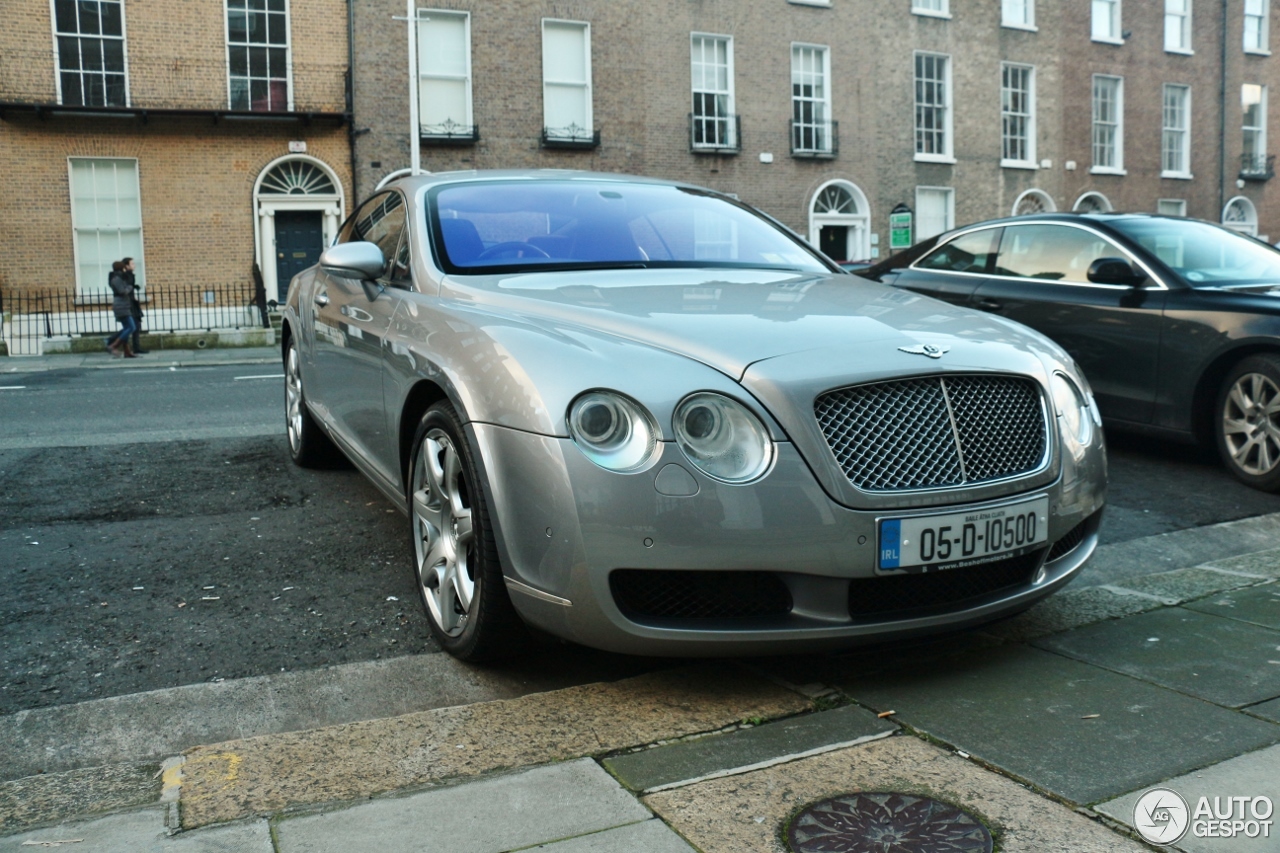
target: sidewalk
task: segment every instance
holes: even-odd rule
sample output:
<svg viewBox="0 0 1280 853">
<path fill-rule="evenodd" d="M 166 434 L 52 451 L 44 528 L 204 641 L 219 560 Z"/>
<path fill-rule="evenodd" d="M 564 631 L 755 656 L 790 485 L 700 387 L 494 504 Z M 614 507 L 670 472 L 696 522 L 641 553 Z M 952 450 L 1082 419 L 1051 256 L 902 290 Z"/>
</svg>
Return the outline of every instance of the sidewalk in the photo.
<svg viewBox="0 0 1280 853">
<path fill-rule="evenodd" d="M 630 678 L 507 699 L 196 747 L 159 765 L 121 765 L 33 777 L 0 785 L 0 832 L 0 853 L 62 843 L 79 853 L 138 851 L 289 853 L 305 851 L 641 851 L 787 851 L 785 834 L 802 808 L 818 800 L 861 792 L 893 792 L 947 802 L 978 818 L 1004 851 L 1120 851 L 1149 849 L 1132 830 L 1136 797 L 1155 784 L 1172 789 L 1194 807 L 1199 798 L 1280 797 L 1280 548 L 1092 587 L 1069 588 L 1018 617 L 977 631 L 907 646 L 880 647 L 839 655 L 696 664 Z M 1184 839 L 1172 849 L 1198 853 L 1280 851 L 1280 836 Z M 1160 536 L 1142 540 L 1156 566 L 1169 557 Z M 114 814 L 49 826 L 48 820 L 109 810 Z"/>
<path fill-rule="evenodd" d="M 153 350 L 135 359 L 117 358 L 106 352 L 56 354 L 36 356 L 11 356 L 0 358 L 0 375 L 34 373 L 60 369 L 126 369 L 251 364 L 282 364 L 281 350 L 276 346 L 266 347 L 233 347 L 181 350 Z"/>
</svg>

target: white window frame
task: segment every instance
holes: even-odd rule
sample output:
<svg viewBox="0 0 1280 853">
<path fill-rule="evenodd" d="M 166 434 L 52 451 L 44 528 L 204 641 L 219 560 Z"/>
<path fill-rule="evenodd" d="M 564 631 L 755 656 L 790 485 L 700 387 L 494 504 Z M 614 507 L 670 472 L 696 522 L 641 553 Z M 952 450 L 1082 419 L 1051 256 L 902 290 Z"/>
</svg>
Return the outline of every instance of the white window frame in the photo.
<svg viewBox="0 0 1280 853">
<path fill-rule="evenodd" d="M 294 94 L 292 34 L 291 0 L 284 0 L 285 34 L 286 40 L 283 46 L 286 56 L 286 112 L 294 112 Z M 225 63 L 227 82 L 227 103 L 230 110 L 232 102 L 232 78 L 230 57 L 232 44 L 230 36 L 230 10 L 227 0 L 223 0 L 223 11 Z M 250 93 L 249 102 L 252 110 L 252 94 Z M 278 45 L 271 45 L 264 43 L 267 47 L 281 47 Z M 245 45 L 257 43 L 244 42 Z M 236 46 L 242 46 L 237 41 Z M 247 79 L 254 79 L 250 75 Z M 273 12 L 269 14 L 280 14 Z"/>
<path fill-rule="evenodd" d="M 1245 88 L 1251 86 L 1257 86 L 1260 98 L 1259 103 L 1259 125 L 1244 124 L 1246 112 L 1242 110 L 1242 154 L 1247 154 L 1244 144 L 1244 139 L 1253 134 L 1256 139 L 1254 156 L 1261 159 L 1264 167 L 1267 155 L 1267 123 L 1268 101 L 1268 87 L 1265 85 L 1242 83 L 1242 109 Z"/>
<path fill-rule="evenodd" d="M 461 130 L 474 131 L 472 79 L 471 18 L 470 12 L 428 8 L 417 8 L 418 37 L 416 41 L 419 53 L 419 60 L 416 64 L 419 76 L 419 131 L 421 136 L 428 138 L 446 138 L 451 134 L 447 132 L 427 133 L 426 128 L 432 123 L 428 121 L 428 108 L 426 98 L 426 87 L 422 84 L 428 80 L 439 80 L 462 81 L 465 88 L 465 114 Z M 430 17 L 438 16 L 463 20 L 463 36 L 465 44 L 465 59 L 466 67 L 464 75 L 460 78 L 456 75 L 430 73 L 424 70 L 425 64 L 421 59 L 425 41 L 422 37 L 422 23 L 429 23 Z M 442 123 L 434 123 L 442 127 L 447 127 L 450 120 Z"/>
<path fill-rule="evenodd" d="M 793 154 L 798 153 L 802 155 L 828 155 L 834 153 L 834 123 L 832 119 L 831 64 L 831 52 L 829 46 L 796 42 L 792 42 L 790 51 L 791 63 L 791 105 L 792 123 L 790 145 Z M 822 57 L 822 88 L 823 94 L 822 98 L 797 96 L 795 92 L 798 52 L 810 51 Z M 810 147 L 796 144 L 796 133 L 795 116 L 797 103 L 811 103 L 820 108 L 821 115 L 813 123 L 800 125 L 821 129 L 822 137 L 821 144 Z"/>
<path fill-rule="evenodd" d="M 86 34 L 59 32 L 54 0 L 50 0 L 50 22 L 53 35 L 53 49 L 55 73 L 56 100 L 59 105 L 64 104 L 62 86 L 62 69 L 60 59 L 59 37 L 84 38 Z M 118 38 L 122 45 L 124 82 L 125 107 L 131 106 L 131 96 L 129 62 L 129 44 L 127 27 L 126 0 L 120 0 L 121 34 Z M 117 39 L 115 36 L 89 35 L 88 38 Z"/>
<path fill-rule="evenodd" d="M 919 212 L 921 208 L 920 200 L 922 193 L 937 193 L 945 196 L 944 228 L 936 233 L 944 233 L 955 228 L 955 188 L 935 186 L 917 186 L 915 190 L 915 229 L 914 240 L 919 241 L 935 235 L 933 234 L 924 234 L 919 227 L 920 223 Z"/>
<path fill-rule="evenodd" d="M 1270 55 L 1269 42 L 1269 24 L 1270 0 L 1245 0 L 1244 7 L 1242 39 L 1244 52 L 1248 54 L 1263 55 Z M 1250 24 L 1251 20 L 1256 22 L 1257 36 L 1254 44 L 1250 45 Z M 1254 10 L 1250 11 L 1250 5 L 1254 5 Z"/>
<path fill-rule="evenodd" d="M 913 114 L 915 141 L 914 161 L 955 164 L 954 151 L 952 61 L 951 55 L 924 51 L 914 51 L 913 56 Z M 933 130 L 922 128 L 921 120 L 922 110 L 938 110 L 941 116 L 942 152 L 921 152 L 921 133 L 938 133 L 937 127 Z M 940 82 L 935 78 L 919 78 L 919 62 L 926 56 L 943 61 L 943 74 Z M 921 83 L 926 80 L 932 80 L 942 87 L 942 103 L 922 103 L 919 96 Z"/>
<path fill-rule="evenodd" d="M 1191 86 L 1182 84 L 1164 84 L 1162 91 L 1162 111 L 1161 178 L 1189 179 L 1193 177 L 1190 168 L 1191 108 Z M 1169 101 L 1170 92 L 1181 91 L 1181 103 L 1177 105 L 1180 113 L 1181 125 L 1171 124 L 1170 118 Z M 1170 151 L 1176 150 L 1182 164 L 1182 169 L 1168 169 L 1168 158 Z"/>
<path fill-rule="evenodd" d="M 1038 168 L 1036 154 L 1036 70 L 1034 66 L 1018 63 L 1007 63 L 1001 63 L 1001 166 L 1007 168 L 1021 168 L 1034 169 Z M 1026 111 L 1021 113 L 1008 110 L 1009 99 L 1007 95 L 1011 91 L 1006 85 L 1007 72 L 1014 69 L 1026 72 L 1026 88 L 1023 93 L 1026 100 Z M 1005 141 L 1011 137 L 1007 132 L 1007 123 L 1010 117 L 1021 117 L 1024 121 L 1024 134 L 1025 158 L 1005 158 Z"/>
<path fill-rule="evenodd" d="M 1192 40 L 1193 0 L 1165 0 L 1164 23 L 1164 52 L 1188 55 L 1193 55 Z"/>
<path fill-rule="evenodd" d="M 80 295 L 110 294 L 107 283 L 108 265 L 102 268 L 94 281 L 83 281 L 81 274 L 81 233 L 99 235 L 103 232 L 115 231 L 118 242 L 120 232 L 133 229 L 102 227 L 90 227 L 82 224 L 86 214 L 77 203 L 77 197 L 74 165 L 77 160 L 98 162 L 107 161 L 132 163 L 138 207 L 138 254 L 134 256 L 137 263 L 137 282 L 140 287 L 145 287 L 145 258 L 139 159 L 126 157 L 67 157 L 69 199 L 71 211 L 73 246 L 73 262 L 75 266 L 76 293 Z M 92 201 L 95 205 L 100 201 L 96 193 Z"/>
<path fill-rule="evenodd" d="M 1185 217 L 1187 214 L 1187 203 L 1185 199 L 1176 199 L 1162 198 L 1157 200 L 1157 208 L 1156 212 L 1160 215 Z M 1178 212 L 1173 212 L 1169 210 L 1162 210 L 1161 207 L 1176 207 Z"/>
<path fill-rule="evenodd" d="M 594 108 L 591 27 L 590 22 L 552 18 L 543 18 L 541 24 L 543 59 L 542 77 L 544 106 L 543 123 L 544 132 L 550 129 L 546 112 L 547 86 L 581 86 L 585 93 L 585 131 L 587 136 L 579 139 L 584 142 L 594 139 Z M 570 25 L 583 30 L 585 83 L 578 81 L 563 81 L 549 79 L 547 71 L 547 47 L 546 32 L 548 24 L 555 25 Z M 572 141 L 580 138 L 556 137 L 554 139 Z"/>
<path fill-rule="evenodd" d="M 1122 0 L 1091 0 L 1091 41 L 1118 45 L 1124 43 L 1122 23 Z"/>
<path fill-rule="evenodd" d="M 933 17 L 947 19 L 951 18 L 949 7 L 950 0 L 911 0 L 911 10 L 912 14 L 928 17 Z"/>
<path fill-rule="evenodd" d="M 1092 76 L 1091 107 L 1091 151 L 1093 164 L 1090 171 L 1095 174 L 1126 174 L 1124 167 L 1124 77 L 1096 74 Z M 1099 81 L 1108 81 L 1114 84 L 1114 121 L 1109 122 L 1099 119 L 1098 86 Z M 1098 165 L 1098 135 L 1099 127 L 1112 127 L 1112 163 L 1108 165 Z"/>
<path fill-rule="evenodd" d="M 1034 31 L 1038 29 L 1035 24 L 1035 0 L 1002 0 L 1001 9 L 1001 26 L 1007 28 Z"/>
<path fill-rule="evenodd" d="M 690 36 L 691 112 L 694 122 L 699 120 L 696 110 L 692 108 L 692 102 L 700 94 L 723 95 L 725 99 L 725 116 L 715 118 L 723 120 L 726 124 L 726 142 L 722 144 L 694 143 L 694 135 L 691 131 L 690 144 L 696 149 L 715 150 L 736 149 L 738 144 L 736 115 L 734 47 L 732 36 L 699 32 L 692 32 Z M 726 87 L 724 91 L 698 86 L 693 74 L 693 68 L 696 62 L 694 53 L 699 42 L 723 42 L 725 49 L 726 79 Z M 703 56 L 707 55 L 703 46 Z"/>
</svg>

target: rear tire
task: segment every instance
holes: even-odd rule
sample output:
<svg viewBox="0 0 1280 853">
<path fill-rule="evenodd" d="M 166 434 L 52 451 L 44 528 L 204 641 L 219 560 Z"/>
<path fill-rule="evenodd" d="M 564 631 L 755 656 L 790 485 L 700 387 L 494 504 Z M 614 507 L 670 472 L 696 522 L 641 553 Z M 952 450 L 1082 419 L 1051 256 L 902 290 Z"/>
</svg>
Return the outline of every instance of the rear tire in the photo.
<svg viewBox="0 0 1280 853">
<path fill-rule="evenodd" d="M 285 407 L 287 434 L 291 458 L 294 463 L 304 468 L 331 468 L 346 464 L 345 457 L 333 442 L 321 429 L 312 416 L 307 406 L 302 381 L 300 356 L 294 341 L 290 339 L 287 344 L 284 358 L 285 374 Z"/>
<path fill-rule="evenodd" d="M 1253 488 L 1270 492 L 1280 490 L 1280 358 L 1270 355 L 1256 355 L 1243 359 L 1226 375 L 1219 393 L 1214 414 L 1214 434 L 1222 461 L 1235 477 Z"/>
<path fill-rule="evenodd" d="M 428 408 L 415 433 L 406 498 L 409 504 L 411 550 L 414 560 L 415 580 L 434 638 L 444 650 L 462 661 L 481 662 L 510 656 L 524 646 L 525 630 L 505 587 L 485 491 L 472 451 L 456 412 L 449 403 L 441 401 Z"/>
</svg>

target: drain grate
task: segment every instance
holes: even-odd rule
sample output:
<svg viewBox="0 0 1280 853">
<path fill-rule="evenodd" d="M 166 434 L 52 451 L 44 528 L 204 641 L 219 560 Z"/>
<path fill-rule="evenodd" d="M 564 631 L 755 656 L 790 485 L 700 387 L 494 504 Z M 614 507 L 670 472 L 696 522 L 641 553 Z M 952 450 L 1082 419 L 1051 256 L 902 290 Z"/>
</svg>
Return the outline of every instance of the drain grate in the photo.
<svg viewBox="0 0 1280 853">
<path fill-rule="evenodd" d="M 855 793 L 824 800 L 807 807 L 797 815 L 787 832 L 788 845 L 794 853 L 962 853 L 990 853 L 994 845 L 990 833 L 976 818 L 951 805 L 932 799 L 891 792 L 887 793 Z"/>
</svg>

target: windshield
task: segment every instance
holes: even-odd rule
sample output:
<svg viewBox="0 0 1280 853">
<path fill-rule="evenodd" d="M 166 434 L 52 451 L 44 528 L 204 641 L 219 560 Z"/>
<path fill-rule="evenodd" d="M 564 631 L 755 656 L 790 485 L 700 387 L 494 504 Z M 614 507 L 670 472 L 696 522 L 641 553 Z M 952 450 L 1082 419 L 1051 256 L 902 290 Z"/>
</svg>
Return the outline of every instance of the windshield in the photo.
<svg viewBox="0 0 1280 853">
<path fill-rule="evenodd" d="M 1191 286 L 1209 287 L 1269 283 L 1280 283 L 1280 252 L 1259 241 L 1204 222 L 1189 220 L 1152 218 L 1148 219 L 1114 219 L 1107 223 L 1139 244 L 1162 261 Z"/>
<path fill-rule="evenodd" d="M 832 272 L 807 247 L 766 219 L 720 196 L 687 188 L 603 181 L 513 181 L 449 185 L 429 193 L 437 245 L 443 245 L 442 267 L 453 273 L 484 273 L 557 269 L 592 269 L 622 267 L 712 267 L 781 269 L 808 272 Z"/>
</svg>

